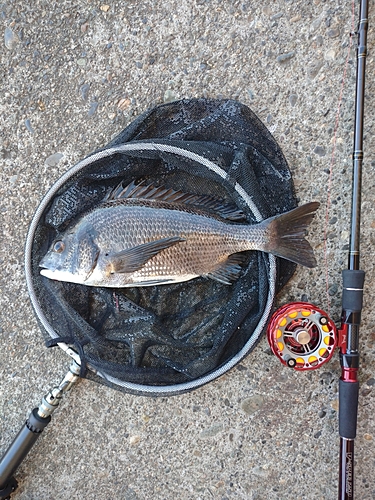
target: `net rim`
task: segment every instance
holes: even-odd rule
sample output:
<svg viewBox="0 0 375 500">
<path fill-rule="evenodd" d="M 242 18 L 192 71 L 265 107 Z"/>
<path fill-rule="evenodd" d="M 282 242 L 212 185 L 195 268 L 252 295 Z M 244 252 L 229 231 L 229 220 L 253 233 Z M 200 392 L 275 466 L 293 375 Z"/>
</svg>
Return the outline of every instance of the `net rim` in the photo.
<svg viewBox="0 0 375 500">
<path fill-rule="evenodd" d="M 32 279 L 32 250 L 35 232 L 41 217 L 53 197 L 58 191 L 71 177 L 90 164 L 115 154 L 134 151 L 149 150 L 175 154 L 196 162 L 212 171 L 223 180 L 227 180 L 228 176 L 227 172 L 210 160 L 191 151 L 165 143 L 136 141 L 105 149 L 90 155 L 73 166 L 54 183 L 44 196 L 37 209 L 30 224 L 25 245 L 25 273 L 28 292 L 34 310 L 43 327 L 53 340 L 59 337 L 46 318 L 37 298 Z M 246 356 L 262 334 L 271 311 L 274 301 L 276 286 L 276 258 L 270 254 L 264 254 L 265 259 L 268 260 L 268 277 L 269 287 L 267 301 L 261 319 L 250 338 L 239 352 L 218 368 L 207 374 L 190 381 L 177 384 L 162 386 L 145 385 L 128 382 L 118 379 L 102 371 L 98 371 L 87 362 L 87 367 L 90 371 L 111 383 L 119 386 L 130 392 L 148 395 L 171 395 L 186 392 L 206 384 L 221 376 L 236 365 Z M 240 184 L 236 182 L 234 189 L 251 211 L 256 221 L 261 222 L 263 218 L 256 205 Z M 56 344 L 77 363 L 81 365 L 80 355 L 65 343 Z"/>
</svg>

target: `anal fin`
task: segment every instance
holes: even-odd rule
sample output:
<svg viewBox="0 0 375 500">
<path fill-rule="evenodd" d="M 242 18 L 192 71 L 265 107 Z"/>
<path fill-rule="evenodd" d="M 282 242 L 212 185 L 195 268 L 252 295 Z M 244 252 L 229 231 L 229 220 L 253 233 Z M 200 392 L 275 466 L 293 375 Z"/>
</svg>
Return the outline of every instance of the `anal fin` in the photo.
<svg viewBox="0 0 375 500">
<path fill-rule="evenodd" d="M 243 268 L 242 266 L 246 258 L 246 255 L 242 253 L 237 253 L 229 256 L 224 263 L 219 266 L 216 270 L 210 272 L 204 275 L 219 282 L 227 285 L 231 285 L 239 276 Z"/>
</svg>

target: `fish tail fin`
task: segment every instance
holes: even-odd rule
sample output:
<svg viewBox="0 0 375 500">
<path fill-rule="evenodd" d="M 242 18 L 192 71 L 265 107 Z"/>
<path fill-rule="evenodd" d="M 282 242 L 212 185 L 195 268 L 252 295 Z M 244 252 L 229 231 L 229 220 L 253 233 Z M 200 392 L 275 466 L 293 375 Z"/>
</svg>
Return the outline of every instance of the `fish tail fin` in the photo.
<svg viewBox="0 0 375 500">
<path fill-rule="evenodd" d="M 309 242 L 305 239 L 307 227 L 311 222 L 320 204 L 319 202 L 310 202 L 283 214 L 267 219 L 264 223 L 269 239 L 266 250 L 268 252 L 301 265 L 311 268 L 317 265 L 313 250 Z"/>
</svg>

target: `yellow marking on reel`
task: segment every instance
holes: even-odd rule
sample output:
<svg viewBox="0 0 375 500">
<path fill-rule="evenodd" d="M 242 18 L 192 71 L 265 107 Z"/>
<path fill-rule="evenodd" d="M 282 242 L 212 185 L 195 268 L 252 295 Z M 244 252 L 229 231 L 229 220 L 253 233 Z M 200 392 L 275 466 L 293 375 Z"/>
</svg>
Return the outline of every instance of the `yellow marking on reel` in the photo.
<svg viewBox="0 0 375 500">
<path fill-rule="evenodd" d="M 300 364 L 304 365 L 305 361 L 304 359 L 299 357 L 299 358 L 296 359 L 296 363 L 299 364 Z"/>
<path fill-rule="evenodd" d="M 279 325 L 281 327 L 285 326 L 287 324 L 287 320 L 285 316 L 280 322 Z"/>
<path fill-rule="evenodd" d="M 298 314 L 298 311 L 294 311 L 296 312 L 289 313 L 289 317 L 292 319 L 296 318 Z"/>
<path fill-rule="evenodd" d="M 301 311 L 302 316 L 307 317 L 311 315 L 311 312 L 306 310 L 302 310 L 304 311 Z"/>
<path fill-rule="evenodd" d="M 323 348 L 320 348 L 319 351 L 319 356 L 322 357 L 327 353 L 327 349 Z"/>
<path fill-rule="evenodd" d="M 284 348 L 284 344 L 281 342 L 277 342 L 278 348 L 281 352 Z"/>
<path fill-rule="evenodd" d="M 325 333 L 329 333 L 329 331 L 330 331 L 328 326 L 326 325 L 322 325 L 322 329 Z"/>
<path fill-rule="evenodd" d="M 311 364 L 317 361 L 318 361 L 318 360 L 316 356 L 311 356 L 308 358 L 308 362 Z"/>
<path fill-rule="evenodd" d="M 324 337 L 323 341 L 327 346 L 331 344 L 331 338 L 329 336 L 325 336 L 327 337 Z"/>
<path fill-rule="evenodd" d="M 276 334 L 276 339 L 278 339 L 282 337 L 282 331 L 279 329 L 277 329 Z"/>
</svg>

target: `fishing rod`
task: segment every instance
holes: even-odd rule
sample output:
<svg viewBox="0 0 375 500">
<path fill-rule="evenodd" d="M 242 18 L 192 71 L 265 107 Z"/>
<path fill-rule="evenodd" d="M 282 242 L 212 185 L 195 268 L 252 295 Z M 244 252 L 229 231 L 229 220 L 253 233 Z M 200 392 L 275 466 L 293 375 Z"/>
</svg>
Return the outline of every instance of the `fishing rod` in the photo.
<svg viewBox="0 0 375 500">
<path fill-rule="evenodd" d="M 355 115 L 355 131 L 354 135 L 351 228 L 348 262 L 348 269 L 343 271 L 342 316 L 341 324 L 342 336 L 342 342 L 340 346 L 340 359 L 342 372 L 339 384 L 339 419 L 340 453 L 339 500 L 345 500 L 354 498 L 354 440 L 356 436 L 359 384 L 358 380 L 359 358 L 359 334 L 363 297 L 363 289 L 365 274 L 360 268 L 360 232 L 361 194 L 363 151 L 363 138 L 365 75 L 367 48 L 368 14 L 368 0 L 361 0 L 360 7 L 360 18 L 358 28 L 357 63 L 356 84 Z"/>
<path fill-rule="evenodd" d="M 297 302 L 282 307 L 275 312 L 270 321 L 267 334 L 272 351 L 282 363 L 297 370 L 309 370 L 318 368 L 332 357 L 336 346 L 340 348 L 341 376 L 339 382 L 339 425 L 340 443 L 339 500 L 354 500 L 354 442 L 356 435 L 359 386 L 358 378 L 359 360 L 359 330 L 361 319 L 365 273 L 360 268 L 360 227 L 363 150 L 363 136 L 365 75 L 367 48 L 368 14 L 368 0 L 360 0 L 360 6 L 358 30 L 356 86 L 352 186 L 350 239 L 348 259 L 348 269 L 342 271 L 342 306 L 341 325 L 339 330 L 324 311 L 309 303 Z"/>
</svg>

